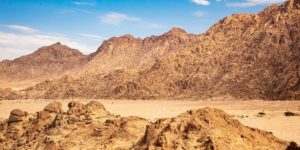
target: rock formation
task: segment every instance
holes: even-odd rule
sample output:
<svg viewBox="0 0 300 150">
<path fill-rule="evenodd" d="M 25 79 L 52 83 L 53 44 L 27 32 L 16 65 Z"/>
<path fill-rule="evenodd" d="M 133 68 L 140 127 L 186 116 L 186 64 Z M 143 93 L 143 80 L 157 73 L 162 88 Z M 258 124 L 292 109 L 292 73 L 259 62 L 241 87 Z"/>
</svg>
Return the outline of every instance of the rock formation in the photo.
<svg viewBox="0 0 300 150">
<path fill-rule="evenodd" d="M 36 114 L 29 114 L 17 108 L 11 112 L 9 119 L 0 122 L 0 146 L 2 150 L 15 149 L 45 149 L 50 150 L 67 149 L 135 149 L 139 150 L 144 149 L 205 149 L 216 149 L 220 150 L 235 149 L 274 149 L 297 148 L 297 143 L 290 144 L 273 136 L 272 133 L 262 131 L 258 129 L 246 127 L 221 110 L 209 108 L 188 111 L 173 118 L 159 119 L 154 123 L 142 118 L 133 116 L 129 117 L 122 117 L 114 115 L 105 110 L 102 104 L 96 101 L 92 101 L 86 104 L 82 104 L 76 100 L 69 103 L 69 109 L 66 111 L 48 111 L 49 107 L 55 106 L 56 110 L 60 110 L 60 102 L 52 102 L 41 111 Z"/>
<path fill-rule="evenodd" d="M 175 28 L 160 36 L 155 36 L 143 39 L 137 39 L 130 35 L 110 39 L 104 42 L 95 54 L 90 55 L 89 60 L 81 70 L 80 76 L 73 76 L 73 72 L 62 78 L 44 82 L 19 92 L 19 97 L 26 98 L 67 98 L 71 97 L 86 98 L 118 98 L 131 99 L 168 98 L 207 98 L 228 95 L 236 98 L 249 99 L 283 100 L 290 99 L 300 99 L 300 33 L 300 15 L 299 1 L 291 0 L 281 5 L 273 5 L 257 14 L 235 14 L 225 18 L 214 25 L 204 34 L 195 36 L 187 33 L 181 29 Z"/>
<path fill-rule="evenodd" d="M 138 145 L 137 149 L 204 149 L 209 150 L 218 149 L 233 149 L 237 150 L 254 149 L 286 149 L 286 143 L 276 138 L 270 133 L 244 126 L 223 111 L 217 109 L 205 108 L 206 109 L 192 110 L 182 114 L 174 118 L 161 119 L 152 124 L 148 127 L 144 138 Z"/>
</svg>

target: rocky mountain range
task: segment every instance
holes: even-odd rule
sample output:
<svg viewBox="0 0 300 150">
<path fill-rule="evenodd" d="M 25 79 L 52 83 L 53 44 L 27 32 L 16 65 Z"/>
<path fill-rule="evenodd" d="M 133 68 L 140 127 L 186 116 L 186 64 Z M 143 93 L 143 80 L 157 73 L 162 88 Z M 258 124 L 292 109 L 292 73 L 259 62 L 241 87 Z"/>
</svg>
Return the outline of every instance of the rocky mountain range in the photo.
<svg viewBox="0 0 300 150">
<path fill-rule="evenodd" d="M 136 99 L 161 98 L 207 98 L 227 95 L 243 99 L 258 99 L 275 100 L 300 99 L 300 0 L 291 0 L 281 5 L 273 5 L 256 14 L 235 14 L 223 19 L 211 27 L 206 33 L 199 35 L 188 34 L 183 29 L 175 28 L 160 36 L 153 36 L 142 39 L 127 35 L 112 38 L 103 42 L 96 52 L 88 56 L 84 56 L 79 53 L 64 56 L 66 61 L 58 63 L 45 63 L 60 68 L 47 71 L 40 71 L 47 74 L 51 72 L 54 74 L 68 70 L 64 77 L 51 80 L 47 80 L 36 85 L 16 92 L 10 91 L 9 95 L 13 95 L 23 98 L 68 98 L 72 97 L 85 98 L 113 98 Z M 13 67 L 2 67 L 10 73 L 0 74 L 4 79 L 13 72 Z M 36 73 L 22 73 L 27 75 L 17 78 L 27 78 L 40 75 Z M 8 66 L 8 62 L 4 61 L 1 66 Z M 33 69 L 27 68 L 27 72 Z"/>
</svg>

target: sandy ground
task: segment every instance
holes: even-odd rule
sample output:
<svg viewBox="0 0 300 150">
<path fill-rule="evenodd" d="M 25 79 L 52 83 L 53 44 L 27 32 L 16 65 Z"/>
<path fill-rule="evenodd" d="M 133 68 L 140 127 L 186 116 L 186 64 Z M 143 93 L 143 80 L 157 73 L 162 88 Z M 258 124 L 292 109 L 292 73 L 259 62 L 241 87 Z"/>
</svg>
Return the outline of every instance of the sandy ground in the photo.
<svg viewBox="0 0 300 150">
<path fill-rule="evenodd" d="M 107 110 L 115 114 L 118 114 L 122 116 L 140 116 L 148 119 L 154 121 L 159 118 L 172 117 L 191 109 L 195 109 L 207 107 L 212 107 L 221 109 L 232 115 L 242 123 L 247 126 L 254 127 L 272 132 L 275 136 L 288 141 L 294 141 L 300 144 L 300 116 L 288 117 L 284 116 L 284 112 L 289 111 L 300 114 L 300 101 L 269 101 L 253 100 L 249 101 L 233 100 L 228 100 L 224 101 L 220 100 L 207 101 L 203 100 L 196 101 L 186 100 L 146 100 L 98 100 L 104 104 Z M 31 113 L 41 110 L 48 104 L 49 100 L 16 100 L 12 101 L 2 100 L 0 103 L 0 121 L 4 118 L 8 118 L 10 111 L 15 108 L 19 108 L 28 112 Z M 67 109 L 67 103 L 71 100 L 57 100 L 62 102 L 65 110 Z M 263 112 L 267 114 L 262 117 L 256 116 L 259 112 Z M 83 103 L 89 102 L 91 100 L 79 100 Z"/>
</svg>

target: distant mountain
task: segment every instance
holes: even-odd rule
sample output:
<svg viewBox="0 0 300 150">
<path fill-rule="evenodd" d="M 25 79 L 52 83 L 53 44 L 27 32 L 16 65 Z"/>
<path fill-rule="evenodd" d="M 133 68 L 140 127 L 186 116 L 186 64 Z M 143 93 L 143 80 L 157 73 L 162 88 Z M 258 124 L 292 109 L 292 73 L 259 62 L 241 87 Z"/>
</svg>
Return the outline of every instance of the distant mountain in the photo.
<svg viewBox="0 0 300 150">
<path fill-rule="evenodd" d="M 29 55 L 20 57 L 13 60 L 5 60 L 0 62 L 0 80 L 3 82 L 17 82 L 29 80 L 33 80 L 46 79 L 62 73 L 66 71 L 74 68 L 79 66 L 87 61 L 87 57 L 77 50 L 76 49 L 72 49 L 60 43 L 55 43 L 55 44 L 48 46 L 43 47 L 39 49 L 33 53 Z"/>
<path fill-rule="evenodd" d="M 163 58 L 185 46 L 191 44 L 196 41 L 197 37 L 196 35 L 186 33 L 183 29 L 177 28 L 173 28 L 168 32 L 164 34 L 159 36 L 155 36 L 147 37 L 144 39 L 136 38 L 131 35 L 126 35 L 118 37 L 114 37 L 104 41 L 102 45 L 97 49 L 97 51 L 89 56 L 89 62 L 79 69 L 74 71 L 71 75 L 77 77 L 83 74 L 101 74 L 99 73 L 107 74 L 107 73 L 117 69 L 142 69 L 150 64 L 153 64 L 155 59 Z"/>
<path fill-rule="evenodd" d="M 281 5 L 273 5 L 257 14 L 235 14 L 225 18 L 211 27 L 207 32 L 201 35 L 188 34 L 181 29 L 175 28 L 160 36 L 154 36 L 143 39 L 135 38 L 129 35 L 109 39 L 102 44 L 97 51 L 89 56 L 89 62 L 79 69 L 75 69 L 69 75 L 59 79 L 44 82 L 20 92 L 23 98 L 66 98 L 71 97 L 94 98 L 128 98 L 132 99 L 145 98 L 207 98 L 227 95 L 238 98 L 247 99 L 267 99 L 271 100 L 286 99 L 300 99 L 300 0 L 291 0 Z"/>
</svg>

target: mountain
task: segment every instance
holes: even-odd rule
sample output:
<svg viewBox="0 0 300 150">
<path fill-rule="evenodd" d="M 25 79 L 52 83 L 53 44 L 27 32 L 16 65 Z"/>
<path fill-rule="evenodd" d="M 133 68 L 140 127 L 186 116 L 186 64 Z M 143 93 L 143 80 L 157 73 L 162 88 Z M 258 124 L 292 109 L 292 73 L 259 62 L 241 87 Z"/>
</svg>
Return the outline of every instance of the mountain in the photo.
<svg viewBox="0 0 300 150">
<path fill-rule="evenodd" d="M 133 36 L 128 34 L 123 36 L 111 38 L 103 42 L 103 44 L 99 47 L 95 53 L 89 55 L 89 62 L 79 69 L 70 74 L 75 77 L 81 76 L 83 74 L 107 74 L 107 73 L 117 69 L 142 69 L 150 64 L 154 63 L 155 59 L 158 59 L 166 56 L 178 50 L 183 47 L 188 45 L 197 40 L 197 35 L 189 34 L 182 29 L 178 28 L 173 28 L 168 32 L 164 34 L 159 36 L 153 36 L 144 38 L 146 39 L 136 38 Z"/>
<path fill-rule="evenodd" d="M 190 35 L 178 27 L 162 35 L 141 39 L 128 35 L 110 39 L 104 42 L 95 53 L 89 56 L 89 61 L 76 73 L 71 73 L 63 78 L 47 81 L 21 91 L 21 97 L 30 98 L 67 98 L 71 97 L 92 98 L 128 98 L 132 99 L 143 98 L 208 98 L 222 96 L 230 96 L 243 99 L 264 99 L 271 100 L 300 99 L 300 0 L 291 0 L 281 5 L 273 5 L 257 14 L 235 14 L 223 19 L 211 27 L 206 33 L 199 35 Z"/>
<path fill-rule="evenodd" d="M 72 49 L 60 43 L 56 43 L 51 45 L 40 48 L 38 50 L 31 54 L 17 58 L 13 60 L 5 60 L 0 62 L 0 80 L 4 83 L 0 87 L 6 86 L 7 83 L 15 82 L 30 81 L 34 80 L 36 82 L 44 80 L 48 78 L 53 77 L 62 73 L 66 71 L 74 68 L 79 66 L 87 61 L 87 57 L 77 50 L 76 49 Z"/>
</svg>

